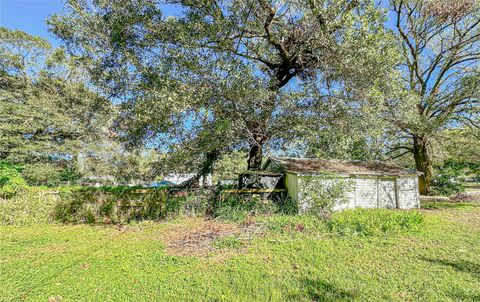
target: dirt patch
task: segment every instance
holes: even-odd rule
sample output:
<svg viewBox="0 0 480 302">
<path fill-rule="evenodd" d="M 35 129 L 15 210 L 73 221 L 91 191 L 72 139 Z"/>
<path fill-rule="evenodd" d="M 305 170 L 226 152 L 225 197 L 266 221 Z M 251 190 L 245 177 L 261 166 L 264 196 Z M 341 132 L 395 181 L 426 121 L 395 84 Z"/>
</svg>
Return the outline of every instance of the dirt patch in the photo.
<svg viewBox="0 0 480 302">
<path fill-rule="evenodd" d="M 206 219 L 205 220 L 197 219 L 186 225 L 180 225 L 170 226 L 162 231 L 161 240 L 165 242 L 166 246 L 167 252 L 173 255 L 182 256 L 199 256 L 203 257 L 211 255 L 232 252 L 232 248 L 222 247 L 215 243 L 227 238 L 240 242 L 241 247 L 236 246 L 233 250 L 238 250 L 244 248 L 246 243 L 259 231 L 260 226 L 251 223 L 243 224 L 235 224 L 227 223 Z"/>
</svg>

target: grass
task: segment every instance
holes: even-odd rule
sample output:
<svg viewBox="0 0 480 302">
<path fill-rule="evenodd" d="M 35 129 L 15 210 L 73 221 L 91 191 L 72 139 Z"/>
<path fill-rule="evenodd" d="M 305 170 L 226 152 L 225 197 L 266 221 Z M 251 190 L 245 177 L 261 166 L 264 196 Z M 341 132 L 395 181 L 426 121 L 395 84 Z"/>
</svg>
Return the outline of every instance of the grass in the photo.
<svg viewBox="0 0 480 302">
<path fill-rule="evenodd" d="M 48 223 L 53 221 L 53 214 L 57 200 L 55 195 L 48 194 L 49 189 L 38 187 L 30 187 L 18 193 L 14 197 L 7 199 L 0 198 L 0 225 L 4 224 L 13 225 L 30 225 L 42 223 Z"/>
<path fill-rule="evenodd" d="M 30 226 L 0 226 L 0 301 L 480 301 L 480 203 L 457 206 L 437 203 L 419 211 L 365 210 L 334 213 L 331 226 L 311 216 L 268 216 L 249 218 L 243 223 L 207 221 L 197 218 L 184 218 L 161 223 L 146 222 L 131 224 L 124 227 L 50 224 Z M 177 254 L 175 250 L 183 246 L 205 248 L 205 240 L 211 243 L 207 253 Z"/>
</svg>

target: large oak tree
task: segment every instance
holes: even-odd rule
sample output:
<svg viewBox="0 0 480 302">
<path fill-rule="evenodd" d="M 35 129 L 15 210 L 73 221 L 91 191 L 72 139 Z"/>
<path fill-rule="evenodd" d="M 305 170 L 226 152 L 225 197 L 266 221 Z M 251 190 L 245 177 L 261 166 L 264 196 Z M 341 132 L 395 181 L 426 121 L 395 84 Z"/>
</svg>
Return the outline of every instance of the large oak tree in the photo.
<svg viewBox="0 0 480 302">
<path fill-rule="evenodd" d="M 470 127 L 479 127 L 480 123 L 479 117 L 480 51 L 480 5 L 475 1 L 467 0 L 455 1 L 416 0 L 393 0 L 391 4 L 391 14 L 403 56 L 403 62 L 401 67 L 403 92 L 398 99 L 400 103 L 392 107 L 390 118 L 403 140 L 404 144 L 399 144 L 396 148 L 405 150 L 413 155 L 417 169 L 423 173 L 422 189 L 424 193 L 429 193 L 434 175 L 433 168 L 433 155 L 432 142 L 439 133 L 448 127 L 463 125 Z"/>
<path fill-rule="evenodd" d="M 356 98 L 369 98 L 367 91 L 375 91 L 377 79 L 385 79 L 390 72 L 392 43 L 384 26 L 385 19 L 381 10 L 370 1 L 358 0 L 297 0 L 293 1 L 237 0 L 167 1 L 178 9 L 176 17 L 163 17 L 161 1 L 89 1 L 69 0 L 66 5 L 66 10 L 49 21 L 52 31 L 66 42 L 72 52 L 82 57 L 98 86 L 123 103 L 126 109 L 118 124 L 121 134 L 135 142 L 146 143 L 175 155 L 186 154 L 184 160 L 204 154 L 202 168 L 205 172 L 223 151 L 245 147 L 249 148 L 248 169 L 260 169 L 264 147 L 297 127 L 312 110 L 316 103 L 309 101 L 307 86 L 313 83 L 323 93 L 349 92 L 344 94 Z"/>
</svg>

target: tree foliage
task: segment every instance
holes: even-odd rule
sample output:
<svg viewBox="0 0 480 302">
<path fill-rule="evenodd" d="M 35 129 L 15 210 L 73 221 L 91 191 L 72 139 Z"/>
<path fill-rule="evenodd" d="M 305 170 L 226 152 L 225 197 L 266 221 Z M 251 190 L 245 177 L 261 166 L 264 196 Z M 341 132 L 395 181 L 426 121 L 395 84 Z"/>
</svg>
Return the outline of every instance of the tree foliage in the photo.
<svg viewBox="0 0 480 302">
<path fill-rule="evenodd" d="M 480 7 L 477 2 L 468 0 L 458 1 L 416 0 L 393 0 L 390 4 L 399 46 L 402 50 L 403 60 L 401 67 L 402 80 L 401 85 L 402 89 L 397 98 L 390 103 L 389 119 L 396 128 L 399 143 L 395 149 L 413 153 L 417 169 L 424 173 L 424 191 L 428 193 L 433 179 L 433 156 L 432 143 L 440 131 L 453 126 L 464 125 L 470 127 L 479 127 L 480 123 L 479 107 L 480 53 Z"/>
<path fill-rule="evenodd" d="M 375 100 L 381 91 L 382 81 L 388 78 L 391 71 L 393 42 L 383 24 L 385 17 L 382 11 L 369 1 L 336 0 L 332 1 L 287 1 L 281 2 L 233 0 L 229 1 L 171 1 L 180 11 L 179 16 L 164 18 L 158 1 L 83 1 L 69 0 L 65 12 L 49 20 L 52 31 L 66 42 L 69 50 L 81 58 L 98 87 L 123 101 L 124 112 L 117 124 L 119 132 L 132 144 L 150 144 L 172 156 L 168 163 L 180 162 L 203 172 L 211 170 L 212 165 L 223 153 L 243 149 L 249 149 L 248 169 L 260 168 L 264 147 L 289 140 L 293 135 L 294 129 L 315 107 L 309 86 L 315 86 L 322 95 L 338 94 L 342 91 L 341 97 Z"/>
<path fill-rule="evenodd" d="M 31 164 L 49 163 L 58 166 L 69 165 L 85 144 L 104 134 L 103 130 L 108 120 L 108 113 L 110 109 L 110 103 L 88 88 L 88 79 L 84 77 L 81 71 L 75 64 L 74 58 L 67 56 L 62 49 L 54 49 L 43 39 L 31 36 L 21 31 L 12 31 L 5 28 L 0 28 L 0 158 L 15 162 Z"/>
</svg>

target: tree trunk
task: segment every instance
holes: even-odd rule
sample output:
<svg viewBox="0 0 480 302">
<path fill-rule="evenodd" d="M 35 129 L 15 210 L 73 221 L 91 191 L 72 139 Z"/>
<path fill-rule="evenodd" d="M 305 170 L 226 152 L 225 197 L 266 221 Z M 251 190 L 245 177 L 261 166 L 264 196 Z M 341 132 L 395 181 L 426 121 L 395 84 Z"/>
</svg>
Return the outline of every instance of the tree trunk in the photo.
<svg viewBox="0 0 480 302">
<path fill-rule="evenodd" d="M 426 137 L 414 136 L 413 140 L 414 144 L 413 152 L 417 171 L 418 170 L 424 174 L 420 177 L 420 181 L 419 185 L 421 194 L 431 194 L 431 187 L 433 180 L 433 168 L 432 157 L 430 149 L 430 142 Z"/>
<path fill-rule="evenodd" d="M 248 161 L 248 170 L 260 170 L 261 168 L 263 153 L 263 144 L 256 142 L 258 143 L 253 143 L 250 145 L 250 149 Z"/>
<path fill-rule="evenodd" d="M 195 187 L 198 185 L 202 185 L 198 182 L 203 175 L 204 179 L 212 172 L 214 163 L 216 162 L 220 154 L 221 153 L 217 150 L 212 150 L 214 151 L 210 151 L 205 154 L 205 158 L 198 170 L 198 172 L 191 178 L 182 184 L 180 187 Z"/>
</svg>

